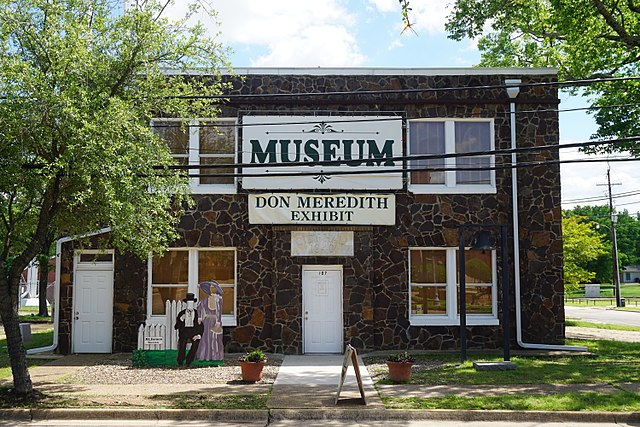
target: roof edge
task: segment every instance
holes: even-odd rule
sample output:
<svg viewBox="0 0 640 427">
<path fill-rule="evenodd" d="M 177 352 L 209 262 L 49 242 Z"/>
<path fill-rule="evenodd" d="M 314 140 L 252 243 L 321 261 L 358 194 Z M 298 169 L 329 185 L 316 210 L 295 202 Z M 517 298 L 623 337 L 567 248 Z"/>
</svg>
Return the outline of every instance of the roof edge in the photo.
<svg viewBox="0 0 640 427">
<path fill-rule="evenodd" d="M 356 67 L 282 67 L 238 67 L 231 70 L 220 70 L 220 74 L 225 75 L 341 75 L 378 75 L 419 76 L 446 76 L 469 75 L 557 75 L 557 68 L 550 67 L 546 68 L 529 68 L 507 67 L 503 68 L 459 67 L 410 68 Z M 173 69 L 166 69 L 164 73 L 173 75 L 185 73 L 181 70 Z M 185 74 L 195 75 L 209 73 L 194 69 Z"/>
</svg>

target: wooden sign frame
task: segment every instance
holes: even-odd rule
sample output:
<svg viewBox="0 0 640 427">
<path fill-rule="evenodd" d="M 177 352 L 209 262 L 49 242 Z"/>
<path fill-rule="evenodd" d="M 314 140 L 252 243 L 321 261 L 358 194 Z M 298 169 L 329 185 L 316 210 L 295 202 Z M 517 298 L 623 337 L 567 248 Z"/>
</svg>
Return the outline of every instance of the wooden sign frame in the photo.
<svg viewBox="0 0 640 427">
<path fill-rule="evenodd" d="M 362 401 L 365 406 L 367 403 L 362 381 L 358 360 L 357 352 L 355 348 L 348 344 L 345 349 L 345 356 L 343 361 L 342 370 L 339 383 L 337 392 L 334 404 L 337 405 L 344 382 L 348 370 L 349 362 L 350 361 L 354 368 L 357 382 Z"/>
</svg>

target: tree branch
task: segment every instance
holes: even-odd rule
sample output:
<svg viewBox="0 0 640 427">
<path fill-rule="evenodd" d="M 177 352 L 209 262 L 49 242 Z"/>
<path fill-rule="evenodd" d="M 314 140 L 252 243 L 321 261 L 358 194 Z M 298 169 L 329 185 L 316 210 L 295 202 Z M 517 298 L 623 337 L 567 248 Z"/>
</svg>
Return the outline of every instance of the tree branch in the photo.
<svg viewBox="0 0 640 427">
<path fill-rule="evenodd" d="M 593 0 L 594 5 L 607 24 L 615 33 L 619 35 L 621 41 L 625 44 L 630 47 L 640 47 L 640 44 L 636 38 L 630 35 L 626 30 L 622 24 L 616 20 L 612 13 L 608 10 L 601 0 Z"/>
<path fill-rule="evenodd" d="M 640 7 L 635 5 L 633 0 L 627 0 L 627 4 L 630 10 L 636 13 L 640 13 Z"/>
</svg>

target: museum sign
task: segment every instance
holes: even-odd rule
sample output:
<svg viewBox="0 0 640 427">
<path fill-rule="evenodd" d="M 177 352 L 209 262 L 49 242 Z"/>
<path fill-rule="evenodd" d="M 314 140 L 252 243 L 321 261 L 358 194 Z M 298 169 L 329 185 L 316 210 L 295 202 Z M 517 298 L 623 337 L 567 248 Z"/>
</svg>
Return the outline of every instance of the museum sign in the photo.
<svg viewBox="0 0 640 427">
<path fill-rule="evenodd" d="M 390 190 L 402 188 L 402 161 L 395 160 L 402 155 L 402 118 L 395 116 L 243 116 L 243 127 L 242 148 L 244 164 L 242 186 L 246 189 Z"/>
</svg>

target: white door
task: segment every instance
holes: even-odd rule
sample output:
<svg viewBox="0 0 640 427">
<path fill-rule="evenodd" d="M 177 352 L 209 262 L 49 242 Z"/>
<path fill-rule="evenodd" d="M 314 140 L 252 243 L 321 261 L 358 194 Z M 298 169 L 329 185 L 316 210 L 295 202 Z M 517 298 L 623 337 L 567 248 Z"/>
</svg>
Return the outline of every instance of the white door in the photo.
<svg viewBox="0 0 640 427">
<path fill-rule="evenodd" d="M 342 353 L 343 330 L 342 307 L 342 271 L 340 266 L 321 267 L 313 266 L 303 267 L 302 287 L 303 291 L 303 319 L 304 353 Z"/>
<path fill-rule="evenodd" d="M 73 322 L 73 353 L 111 353 L 112 348 L 113 278 L 113 263 L 100 263 L 85 266 L 76 263 L 73 297 L 74 301 Z"/>
</svg>

